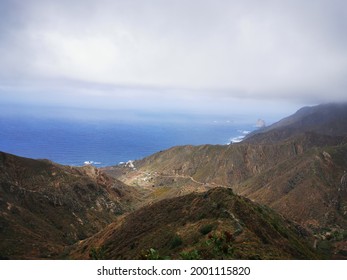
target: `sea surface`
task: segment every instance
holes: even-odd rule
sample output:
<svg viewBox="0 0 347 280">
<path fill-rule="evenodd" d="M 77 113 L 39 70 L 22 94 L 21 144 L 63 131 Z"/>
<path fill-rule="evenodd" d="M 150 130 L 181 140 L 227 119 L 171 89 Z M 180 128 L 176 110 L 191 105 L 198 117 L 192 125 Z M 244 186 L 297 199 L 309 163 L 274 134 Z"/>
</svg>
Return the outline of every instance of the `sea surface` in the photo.
<svg viewBox="0 0 347 280">
<path fill-rule="evenodd" d="M 190 120 L 188 116 L 187 120 L 173 121 L 148 121 L 104 120 L 93 120 L 46 118 L 34 118 L 22 116 L 0 116 L 0 151 L 31 158 L 40 159 L 48 159 L 61 164 L 79 166 L 91 161 L 95 166 L 109 166 L 142 158 L 177 145 L 227 144 L 240 141 L 246 134 L 255 129 L 254 123 L 237 122 L 225 119 L 214 120 L 208 118 L 202 121 Z"/>
</svg>

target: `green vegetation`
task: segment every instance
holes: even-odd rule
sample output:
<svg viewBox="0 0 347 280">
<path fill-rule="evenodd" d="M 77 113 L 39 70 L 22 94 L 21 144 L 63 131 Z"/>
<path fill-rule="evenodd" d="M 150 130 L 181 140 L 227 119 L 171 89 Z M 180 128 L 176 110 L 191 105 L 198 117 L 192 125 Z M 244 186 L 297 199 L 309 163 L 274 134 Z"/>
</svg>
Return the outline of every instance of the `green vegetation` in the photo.
<svg viewBox="0 0 347 280">
<path fill-rule="evenodd" d="M 171 241 L 170 249 L 175 249 L 175 248 L 180 246 L 183 242 L 180 236 L 178 235 L 174 235 L 174 236 Z"/>
<path fill-rule="evenodd" d="M 104 247 L 96 248 L 92 247 L 89 253 L 89 255 L 90 259 L 95 260 L 105 260 L 106 258 L 105 253 L 105 249 Z"/>
<path fill-rule="evenodd" d="M 198 250 L 194 249 L 195 250 L 187 251 L 187 252 L 185 251 L 180 253 L 180 259 L 185 260 L 197 260 L 201 258 L 201 257 Z"/>
<path fill-rule="evenodd" d="M 210 234 L 207 240 L 202 241 L 196 245 L 196 248 L 189 251 L 184 251 L 179 253 L 179 259 L 186 260 L 212 259 L 230 259 L 233 257 L 234 251 L 233 243 L 234 239 L 231 233 L 226 231 L 221 233 Z M 163 257 L 156 249 L 151 248 L 143 254 L 140 258 L 148 260 L 160 260 L 175 259 L 174 255 L 167 256 Z M 175 239 L 181 241 L 175 241 L 179 243 L 182 242 L 181 239 Z"/>
<path fill-rule="evenodd" d="M 205 235 L 209 233 L 213 230 L 213 225 L 211 224 L 207 224 L 209 225 L 202 226 L 199 231 L 201 231 L 199 232 L 203 235 Z"/>
<path fill-rule="evenodd" d="M 203 259 L 228 259 L 232 258 L 234 252 L 233 243 L 234 239 L 232 234 L 229 232 L 225 231 L 225 232 L 218 234 L 211 234 L 208 236 L 208 240 L 203 243 L 200 250 L 200 255 L 201 255 Z"/>
<path fill-rule="evenodd" d="M 234 248 L 233 244 L 234 238 L 230 232 L 226 231 L 222 233 L 215 233 L 209 235 L 207 240 L 201 242 L 197 245 L 197 249 L 194 249 L 190 251 L 185 251 L 180 254 L 180 258 L 185 260 L 208 259 L 232 259 L 234 254 Z"/>
<path fill-rule="evenodd" d="M 327 258 L 331 255 L 332 251 L 332 246 L 331 242 L 330 242 L 327 240 L 323 240 L 319 242 L 318 242 L 317 246 L 317 250 L 319 251 Z"/>
<path fill-rule="evenodd" d="M 166 260 L 171 259 L 168 257 L 164 257 L 160 255 L 159 251 L 153 248 L 150 248 L 148 251 L 141 256 L 141 259 L 148 260 Z"/>
</svg>

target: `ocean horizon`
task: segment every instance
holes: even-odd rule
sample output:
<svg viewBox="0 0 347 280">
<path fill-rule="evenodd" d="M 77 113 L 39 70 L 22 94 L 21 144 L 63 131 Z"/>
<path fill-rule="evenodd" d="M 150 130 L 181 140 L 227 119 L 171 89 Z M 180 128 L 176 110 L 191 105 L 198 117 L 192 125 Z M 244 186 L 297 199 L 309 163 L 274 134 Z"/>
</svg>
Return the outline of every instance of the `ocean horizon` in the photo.
<svg viewBox="0 0 347 280">
<path fill-rule="evenodd" d="M 38 159 L 48 159 L 63 165 L 81 166 L 89 162 L 98 167 L 110 166 L 131 160 L 137 160 L 174 146 L 185 145 L 202 145 L 206 144 L 221 145 L 226 145 L 232 142 L 240 142 L 244 136 L 255 129 L 255 122 L 239 121 L 225 118 L 197 117 L 185 116 L 178 120 L 167 119 L 158 117 L 144 120 L 137 119 L 91 119 L 30 117 L 23 115 L 14 115 L 4 115 L 0 116 L 0 151 L 14 154 L 20 156 Z"/>
</svg>

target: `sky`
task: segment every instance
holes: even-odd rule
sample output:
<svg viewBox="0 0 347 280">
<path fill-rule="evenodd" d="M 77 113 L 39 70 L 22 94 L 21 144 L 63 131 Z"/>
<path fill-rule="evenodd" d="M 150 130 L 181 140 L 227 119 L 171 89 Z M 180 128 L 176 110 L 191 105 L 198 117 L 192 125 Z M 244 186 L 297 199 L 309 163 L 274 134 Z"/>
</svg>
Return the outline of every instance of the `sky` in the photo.
<svg viewBox="0 0 347 280">
<path fill-rule="evenodd" d="M 329 102 L 347 101 L 347 1 L 343 0 L 238 0 L 84 0 L 0 0 L 0 104 L 8 110 L 18 105 L 29 108 L 33 106 L 71 108 L 88 108 L 108 110 L 184 113 L 191 112 L 201 114 L 255 113 L 260 117 L 271 114 L 284 116 L 303 106 Z"/>
</svg>

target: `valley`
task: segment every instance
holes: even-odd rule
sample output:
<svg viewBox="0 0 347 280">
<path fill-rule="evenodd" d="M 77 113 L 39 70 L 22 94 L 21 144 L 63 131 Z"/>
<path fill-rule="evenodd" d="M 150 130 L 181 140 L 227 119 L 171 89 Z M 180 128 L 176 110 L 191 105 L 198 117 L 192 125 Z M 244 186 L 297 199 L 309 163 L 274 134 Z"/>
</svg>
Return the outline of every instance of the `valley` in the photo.
<svg viewBox="0 0 347 280">
<path fill-rule="evenodd" d="M 326 104 L 301 109 L 293 115 L 247 136 L 243 142 L 225 145 L 176 146 L 134 162 L 101 168 L 91 166 L 77 167 L 64 166 L 45 160 L 32 160 L 0 152 L 0 257 L 4 259 L 345 259 L 347 254 L 347 128 L 344 120 L 347 119 L 347 104 Z"/>
</svg>

